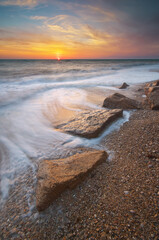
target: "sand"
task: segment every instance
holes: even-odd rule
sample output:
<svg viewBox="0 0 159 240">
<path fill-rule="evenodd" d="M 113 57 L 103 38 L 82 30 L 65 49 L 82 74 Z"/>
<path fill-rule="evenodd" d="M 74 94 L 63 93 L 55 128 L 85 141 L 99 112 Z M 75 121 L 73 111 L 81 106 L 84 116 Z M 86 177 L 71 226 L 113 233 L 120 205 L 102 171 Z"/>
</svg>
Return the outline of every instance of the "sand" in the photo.
<svg viewBox="0 0 159 240">
<path fill-rule="evenodd" d="M 138 110 L 132 112 L 129 122 L 126 122 L 121 128 L 105 138 L 100 144 L 101 148 L 106 148 L 111 152 L 109 160 L 98 167 L 88 176 L 86 180 L 71 191 L 69 190 L 65 192 L 46 210 L 40 214 L 34 208 L 31 215 L 21 217 L 20 213 L 20 209 L 27 212 L 27 206 L 24 194 L 14 195 L 16 193 L 11 191 L 11 197 L 1 211 L 0 224 L 0 239 L 49 239 L 61 239 L 65 240 L 70 239 L 91 239 L 121 239 L 125 240 L 132 239 L 140 240 L 159 239 L 159 213 L 158 209 L 159 203 L 159 180 L 158 176 L 159 170 L 159 111 L 143 110 Z M 31 185 L 33 180 L 28 175 L 27 184 Z M 15 191 L 18 191 L 18 182 Z M 82 149 L 77 151 L 83 151 Z"/>
</svg>

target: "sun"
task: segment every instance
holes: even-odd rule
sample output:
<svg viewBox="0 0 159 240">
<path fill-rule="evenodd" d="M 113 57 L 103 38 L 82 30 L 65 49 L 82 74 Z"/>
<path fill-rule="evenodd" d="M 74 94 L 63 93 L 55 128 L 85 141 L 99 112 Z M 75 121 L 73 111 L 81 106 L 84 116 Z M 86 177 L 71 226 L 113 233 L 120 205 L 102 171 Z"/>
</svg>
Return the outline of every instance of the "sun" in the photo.
<svg viewBox="0 0 159 240">
<path fill-rule="evenodd" d="M 61 60 L 62 52 L 61 51 L 57 51 L 56 54 L 56 58 L 59 62 Z"/>
</svg>

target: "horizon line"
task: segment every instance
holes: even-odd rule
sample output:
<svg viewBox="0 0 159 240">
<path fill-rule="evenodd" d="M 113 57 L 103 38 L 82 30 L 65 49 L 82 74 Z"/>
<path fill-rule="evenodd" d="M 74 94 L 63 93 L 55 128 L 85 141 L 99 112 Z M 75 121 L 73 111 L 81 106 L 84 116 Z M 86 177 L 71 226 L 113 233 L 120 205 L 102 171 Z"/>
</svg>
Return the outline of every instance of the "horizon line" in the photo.
<svg viewBox="0 0 159 240">
<path fill-rule="evenodd" d="M 159 56 L 158 58 L 71 58 L 73 59 L 69 58 L 61 58 L 60 61 L 69 60 L 159 60 Z M 0 60 L 53 60 L 58 61 L 58 59 L 54 58 L 50 59 L 52 58 L 0 58 Z"/>
</svg>

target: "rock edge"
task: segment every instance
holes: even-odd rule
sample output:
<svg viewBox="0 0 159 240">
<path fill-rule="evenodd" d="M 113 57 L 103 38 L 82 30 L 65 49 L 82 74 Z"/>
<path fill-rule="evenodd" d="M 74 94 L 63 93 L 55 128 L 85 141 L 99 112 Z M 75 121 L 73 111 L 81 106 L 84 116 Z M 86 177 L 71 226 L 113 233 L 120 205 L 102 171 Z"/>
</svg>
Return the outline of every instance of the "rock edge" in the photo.
<svg viewBox="0 0 159 240">
<path fill-rule="evenodd" d="M 124 112 L 120 109 L 107 110 L 103 109 L 97 109 L 99 110 L 94 110 L 84 111 L 80 113 L 74 118 L 68 122 L 58 125 L 55 126 L 55 128 L 60 130 L 61 131 L 74 135 L 76 135 L 87 138 L 93 138 L 98 137 L 99 134 L 111 123 L 117 119 L 117 118 L 122 117 L 123 113 Z"/>
</svg>

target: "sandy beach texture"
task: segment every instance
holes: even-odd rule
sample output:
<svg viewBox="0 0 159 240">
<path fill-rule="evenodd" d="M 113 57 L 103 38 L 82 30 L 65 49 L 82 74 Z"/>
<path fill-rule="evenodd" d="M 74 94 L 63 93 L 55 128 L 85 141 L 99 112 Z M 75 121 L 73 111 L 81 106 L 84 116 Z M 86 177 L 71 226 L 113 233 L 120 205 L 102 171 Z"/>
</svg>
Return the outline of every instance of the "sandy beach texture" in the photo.
<svg viewBox="0 0 159 240">
<path fill-rule="evenodd" d="M 122 126 L 119 131 L 115 131 L 110 135 L 103 139 L 101 143 L 101 149 L 106 147 L 111 152 L 109 161 L 103 163 L 90 173 L 84 182 L 80 183 L 73 191 L 68 190 L 63 193 L 50 207 L 40 214 L 34 209 L 32 215 L 18 216 L 21 208 L 27 211 L 27 207 L 25 204 L 25 196 L 17 195 L 18 198 L 14 199 L 14 192 L 10 192 L 12 196 L 1 211 L 0 224 L 0 239 L 27 239 L 42 240 L 46 239 L 50 240 L 63 239 L 61 240 L 73 239 L 83 240 L 88 239 L 92 240 L 119 239 L 127 240 L 129 239 L 144 240 L 159 239 L 159 201 L 159 180 L 158 176 L 159 170 L 159 111 L 146 110 L 137 110 L 132 112 L 129 121 Z M 33 184 L 33 179 L 30 179 L 28 174 L 27 184 Z M 137 91 L 136 94 L 142 94 L 142 91 Z M 18 190 L 18 182 L 17 184 L 17 192 Z"/>
</svg>

